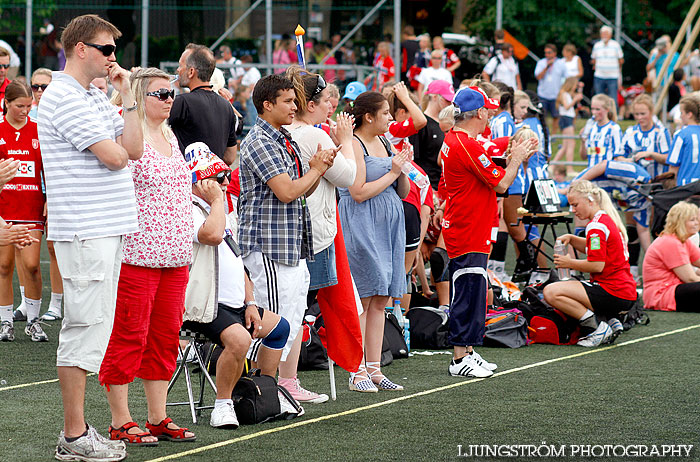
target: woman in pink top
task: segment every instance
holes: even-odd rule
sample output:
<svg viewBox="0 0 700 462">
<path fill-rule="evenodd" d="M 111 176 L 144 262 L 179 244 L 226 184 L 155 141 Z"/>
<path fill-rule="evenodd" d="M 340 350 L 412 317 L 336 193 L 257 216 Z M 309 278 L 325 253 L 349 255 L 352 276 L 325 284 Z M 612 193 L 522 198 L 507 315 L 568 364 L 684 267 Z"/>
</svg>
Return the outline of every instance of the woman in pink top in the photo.
<svg viewBox="0 0 700 462">
<path fill-rule="evenodd" d="M 177 141 L 166 123 L 174 97 L 169 81 L 169 75 L 155 68 L 139 69 L 130 76 L 144 135 L 144 150 L 141 159 L 129 162 L 138 206 L 139 232 L 124 237 L 123 256 L 118 288 L 114 326 L 99 374 L 99 382 L 105 386 L 112 416 L 109 430 L 110 438 L 137 445 L 157 445 L 159 439 L 194 441 L 195 434 L 177 426 L 166 415 L 167 385 L 176 367 L 180 327 L 182 323 L 186 285 L 188 281 L 188 266 L 192 259 L 192 243 L 193 223 L 191 207 L 191 174 L 178 147 Z M 147 401 L 148 412 L 147 431 L 143 431 L 132 419 L 128 406 L 128 385 L 136 376 L 142 379 Z"/>
<path fill-rule="evenodd" d="M 651 244 L 646 252 L 643 264 L 643 299 L 645 308 L 666 311 L 700 312 L 700 277 L 696 268 L 700 267 L 700 249 L 688 239 L 700 230 L 699 208 L 689 202 L 679 202 L 672 207 L 667 215 L 664 229 L 660 236 Z"/>
</svg>

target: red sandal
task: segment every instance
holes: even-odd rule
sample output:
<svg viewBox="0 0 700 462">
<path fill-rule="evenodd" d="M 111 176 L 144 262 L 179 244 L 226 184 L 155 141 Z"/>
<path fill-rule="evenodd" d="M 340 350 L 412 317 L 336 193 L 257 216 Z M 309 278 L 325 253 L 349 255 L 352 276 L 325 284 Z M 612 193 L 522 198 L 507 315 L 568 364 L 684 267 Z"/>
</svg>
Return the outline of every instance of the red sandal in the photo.
<svg viewBox="0 0 700 462">
<path fill-rule="evenodd" d="M 146 424 L 146 428 L 150 431 L 152 435 L 157 437 L 160 440 L 165 440 L 177 442 L 187 442 L 196 441 L 196 435 L 186 437 L 184 432 L 189 432 L 188 428 L 183 427 L 176 429 L 169 428 L 167 424 L 173 423 L 172 418 L 166 417 L 163 421 L 156 425 L 154 425 L 147 421 Z"/>
<path fill-rule="evenodd" d="M 111 440 L 120 440 L 130 445 L 137 446 L 157 446 L 159 441 L 143 441 L 144 437 L 154 436 L 150 432 L 130 433 L 127 431 L 132 428 L 138 427 L 138 423 L 131 421 L 133 422 L 128 422 L 121 427 L 116 429 L 110 425 L 108 431 Z"/>
</svg>

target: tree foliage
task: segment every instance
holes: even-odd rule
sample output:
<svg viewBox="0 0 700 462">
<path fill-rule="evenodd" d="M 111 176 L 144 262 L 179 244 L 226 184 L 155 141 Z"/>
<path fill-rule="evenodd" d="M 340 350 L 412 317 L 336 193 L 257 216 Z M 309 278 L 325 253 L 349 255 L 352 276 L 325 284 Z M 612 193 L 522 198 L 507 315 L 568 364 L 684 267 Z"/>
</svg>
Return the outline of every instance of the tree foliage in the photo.
<svg viewBox="0 0 700 462">
<path fill-rule="evenodd" d="M 0 4 L 0 30 L 4 33 L 21 33 L 25 31 L 26 7 L 26 0 L 3 0 Z M 33 0 L 33 15 L 34 27 L 37 31 L 42 25 L 42 19 L 50 19 L 58 9 L 57 0 Z"/>
<path fill-rule="evenodd" d="M 596 37 L 601 23 L 576 0 L 503 0 L 503 27 L 525 45 L 536 52 L 540 52 L 544 44 L 550 42 L 562 45 L 568 42 L 581 45 Z M 624 0 L 622 14 L 622 30 L 646 49 L 647 42 L 663 34 L 669 34 L 674 37 L 692 2 L 685 0 L 671 0 L 667 2 L 658 2 L 650 0 Z M 463 21 L 468 33 L 491 39 L 496 21 L 496 1 L 467 0 L 467 12 Z M 615 18 L 615 1 L 590 0 L 587 2 L 612 22 Z"/>
</svg>

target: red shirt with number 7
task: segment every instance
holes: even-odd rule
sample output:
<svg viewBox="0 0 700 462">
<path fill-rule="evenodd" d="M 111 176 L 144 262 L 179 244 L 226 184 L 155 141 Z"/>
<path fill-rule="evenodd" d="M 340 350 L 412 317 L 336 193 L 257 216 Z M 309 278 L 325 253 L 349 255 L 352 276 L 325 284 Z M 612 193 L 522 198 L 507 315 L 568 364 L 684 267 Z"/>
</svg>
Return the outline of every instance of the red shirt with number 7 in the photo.
<svg viewBox="0 0 700 462">
<path fill-rule="evenodd" d="M 43 213 L 45 198 L 43 190 L 43 167 L 36 123 L 28 119 L 24 127 L 17 130 L 5 119 L 0 125 L 0 159 L 12 158 L 20 161 L 20 167 L 15 177 L 3 187 L 0 197 L 0 215 L 6 222 L 22 222 L 26 221 L 43 224 L 45 220 Z M 35 229 L 43 229 L 42 225 Z"/>
</svg>

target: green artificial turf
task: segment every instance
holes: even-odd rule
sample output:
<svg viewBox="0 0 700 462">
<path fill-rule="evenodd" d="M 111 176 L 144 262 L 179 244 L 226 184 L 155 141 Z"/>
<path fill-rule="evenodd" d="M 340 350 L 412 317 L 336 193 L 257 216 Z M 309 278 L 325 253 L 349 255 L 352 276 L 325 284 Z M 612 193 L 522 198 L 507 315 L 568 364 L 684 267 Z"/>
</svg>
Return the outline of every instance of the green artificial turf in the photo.
<svg viewBox="0 0 700 462">
<path fill-rule="evenodd" d="M 305 406 L 306 415 L 298 419 L 230 430 L 218 430 L 208 427 L 208 411 L 204 411 L 199 424 L 192 426 L 187 407 L 170 408 L 169 413 L 179 424 L 191 427 L 199 437 L 197 443 L 162 443 L 156 448 L 129 448 L 129 460 L 145 461 L 273 429 L 278 431 L 185 456 L 177 460 L 327 460 L 350 461 L 459 460 L 457 445 L 553 444 L 697 444 L 700 421 L 697 405 L 700 392 L 698 347 L 700 328 L 608 349 L 590 350 L 572 346 L 532 345 L 515 350 L 481 347 L 481 354 L 499 365 L 498 373 L 556 358 L 567 358 L 475 382 L 446 375 L 449 354 L 415 355 L 384 368 L 386 375 L 406 387 L 405 391 L 362 394 L 347 390 L 347 373 L 336 367 L 337 401 Z M 10 391 L 5 387 L 55 378 L 56 321 L 47 328 L 51 342 L 36 345 L 20 332 L 15 342 L 0 344 L 4 359 L 0 375 L 8 384 L 0 387 L 3 417 L 0 423 L 0 460 L 17 461 L 50 460 L 63 419 L 58 383 L 36 384 Z M 617 344 L 700 324 L 699 314 L 651 312 L 651 325 L 637 327 L 619 337 Z M 88 378 L 86 413 L 89 422 L 105 433 L 110 421 L 106 400 L 95 376 Z M 306 371 L 299 373 L 305 387 L 329 394 L 328 371 Z M 130 393 L 132 416 L 143 423 L 146 409 L 141 385 L 137 379 Z M 408 395 L 408 399 L 343 415 L 333 415 Z M 411 395 L 454 384 L 459 386 L 418 396 Z M 179 381 L 175 398 L 179 400 L 184 396 L 183 383 Z M 305 425 L 297 425 L 323 416 L 332 417 Z M 204 398 L 213 401 L 210 391 Z"/>
</svg>

